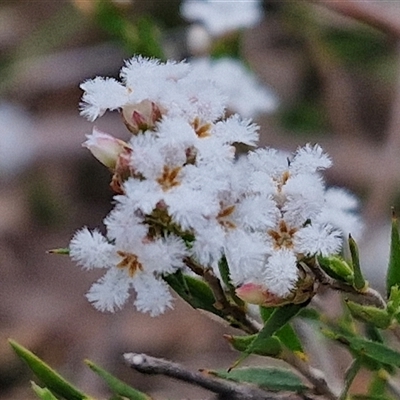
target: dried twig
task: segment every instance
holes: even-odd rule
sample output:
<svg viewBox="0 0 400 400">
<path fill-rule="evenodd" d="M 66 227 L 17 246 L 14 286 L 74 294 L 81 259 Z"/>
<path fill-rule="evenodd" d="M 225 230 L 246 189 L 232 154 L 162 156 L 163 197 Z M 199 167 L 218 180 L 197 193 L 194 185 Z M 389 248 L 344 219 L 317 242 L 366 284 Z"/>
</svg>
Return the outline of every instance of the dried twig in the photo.
<svg viewBox="0 0 400 400">
<path fill-rule="evenodd" d="M 240 384 L 232 381 L 216 378 L 205 372 L 193 372 L 186 369 L 182 365 L 165 360 L 149 356 L 145 354 L 129 353 L 125 353 L 123 357 L 130 367 L 142 373 L 153 374 L 159 374 L 174 378 L 191 384 L 196 385 L 216 393 L 223 395 L 232 400 L 246 399 L 249 400 L 301 400 L 310 399 L 310 397 L 304 394 L 295 394 L 275 393 L 263 390 L 255 386 L 248 384 Z"/>
</svg>

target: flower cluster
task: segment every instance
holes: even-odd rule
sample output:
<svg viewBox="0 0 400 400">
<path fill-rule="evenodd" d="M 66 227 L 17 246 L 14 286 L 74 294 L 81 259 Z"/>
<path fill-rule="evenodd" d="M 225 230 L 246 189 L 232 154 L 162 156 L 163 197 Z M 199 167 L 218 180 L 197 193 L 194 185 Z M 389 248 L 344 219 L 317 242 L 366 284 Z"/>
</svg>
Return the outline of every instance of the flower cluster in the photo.
<svg viewBox="0 0 400 400">
<path fill-rule="evenodd" d="M 267 304 L 277 300 L 298 301 L 296 293 L 306 277 L 299 262 L 306 257 L 335 254 L 341 250 L 341 231 L 334 227 L 339 226 L 328 209 L 327 193 L 336 194 L 325 190 L 320 171 L 330 166 L 331 161 L 319 146 L 306 145 L 293 155 L 271 149 L 259 149 L 239 157 L 235 153 L 235 144 L 254 146 L 258 138 L 258 126 L 236 114 L 224 119 L 225 99 L 213 81 L 199 77 L 188 63 L 162 62 L 135 56 L 121 69 L 121 80 L 97 78 L 83 83 L 82 114 L 92 121 L 109 110 L 119 110 L 132 136 L 126 143 L 94 128 L 84 144 L 113 174 L 111 186 L 116 193 L 114 208 L 105 219 L 106 235 L 84 228 L 77 232 L 70 243 L 70 256 L 85 269 L 108 268 L 106 274 L 91 287 L 86 297 L 100 310 L 114 311 L 126 303 L 132 288 L 136 293 L 134 304 L 138 310 L 156 316 L 172 306 L 172 297 L 163 278 L 180 270 L 185 272 L 192 261 L 219 274 L 218 265 L 222 260 L 227 260 L 231 280 L 239 296 L 250 302 Z M 347 193 L 336 190 L 337 198 L 342 197 L 343 206 L 334 204 L 340 215 L 347 215 L 349 207 L 354 205 Z"/>
</svg>

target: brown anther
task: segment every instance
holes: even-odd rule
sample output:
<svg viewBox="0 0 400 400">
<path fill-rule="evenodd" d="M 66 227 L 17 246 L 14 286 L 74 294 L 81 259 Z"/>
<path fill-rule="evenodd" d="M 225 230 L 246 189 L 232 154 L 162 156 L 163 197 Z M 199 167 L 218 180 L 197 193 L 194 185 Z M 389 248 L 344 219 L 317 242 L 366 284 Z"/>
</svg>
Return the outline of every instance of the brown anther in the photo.
<svg viewBox="0 0 400 400">
<path fill-rule="evenodd" d="M 164 166 L 162 175 L 157 179 L 157 181 L 161 186 L 164 192 L 174 187 L 180 185 L 180 181 L 177 178 L 178 175 L 181 169 L 181 167 L 176 167 L 172 168 L 167 166 Z"/>
<path fill-rule="evenodd" d="M 193 122 L 192 125 L 196 133 L 196 134 L 199 138 L 203 138 L 207 137 L 211 135 L 210 130 L 212 126 L 210 123 L 201 123 L 203 122 L 199 119 L 201 118 L 196 117 Z"/>
<path fill-rule="evenodd" d="M 117 254 L 123 259 L 117 264 L 117 268 L 124 269 L 126 268 L 129 276 L 133 277 L 138 270 L 143 271 L 143 267 L 142 265 L 138 260 L 138 259 L 137 255 L 127 252 L 121 251 L 117 251 Z"/>
<path fill-rule="evenodd" d="M 236 224 L 231 221 L 223 219 L 229 217 L 233 213 L 235 209 L 235 208 L 234 204 L 225 208 L 222 208 L 220 212 L 218 213 L 217 218 L 218 222 L 224 227 L 230 229 L 234 229 L 236 228 Z"/>
<path fill-rule="evenodd" d="M 278 230 L 271 229 L 266 232 L 271 236 L 274 241 L 274 248 L 278 249 L 283 247 L 286 248 L 293 248 L 293 235 L 297 232 L 298 228 L 289 228 L 284 220 L 280 220 Z"/>
</svg>

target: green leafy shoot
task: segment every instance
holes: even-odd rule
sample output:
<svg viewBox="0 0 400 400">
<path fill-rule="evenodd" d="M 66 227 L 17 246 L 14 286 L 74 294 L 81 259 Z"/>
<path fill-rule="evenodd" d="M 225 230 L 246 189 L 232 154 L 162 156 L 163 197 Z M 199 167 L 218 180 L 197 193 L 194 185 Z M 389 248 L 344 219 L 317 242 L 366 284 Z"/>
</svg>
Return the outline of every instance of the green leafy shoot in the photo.
<svg viewBox="0 0 400 400">
<path fill-rule="evenodd" d="M 91 370 L 101 377 L 112 391 L 113 393 L 123 397 L 124 399 L 131 400 L 151 400 L 151 397 L 133 388 L 117 378 L 94 363 L 89 360 L 84 360 Z"/>
<path fill-rule="evenodd" d="M 80 391 L 62 377 L 54 370 L 46 364 L 39 358 L 31 352 L 13 340 L 9 339 L 9 343 L 18 356 L 26 363 L 33 372 L 48 389 L 60 396 L 68 400 L 89 400 L 91 397 Z"/>
<path fill-rule="evenodd" d="M 31 382 L 31 385 L 33 390 L 39 399 L 44 400 L 58 400 L 48 388 L 43 388 L 39 386 L 34 382 Z"/>
<path fill-rule="evenodd" d="M 233 380 L 239 382 L 244 382 L 254 384 L 260 387 L 268 390 L 281 391 L 302 392 L 308 389 L 302 382 L 298 376 L 289 370 L 278 368 L 274 368 L 242 368 L 227 372 L 223 370 L 214 371 L 210 371 L 212 374 L 225 379 Z"/>
</svg>

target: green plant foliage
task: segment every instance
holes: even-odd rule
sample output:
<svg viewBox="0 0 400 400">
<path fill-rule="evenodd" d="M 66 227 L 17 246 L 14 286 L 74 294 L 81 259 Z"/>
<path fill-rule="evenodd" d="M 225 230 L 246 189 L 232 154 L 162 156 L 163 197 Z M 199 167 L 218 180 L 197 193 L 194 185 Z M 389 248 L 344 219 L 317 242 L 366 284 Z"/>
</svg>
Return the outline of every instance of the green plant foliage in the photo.
<svg viewBox="0 0 400 400">
<path fill-rule="evenodd" d="M 336 256 L 324 257 L 318 257 L 318 262 L 321 268 L 330 276 L 335 279 L 351 284 L 353 284 L 354 280 L 354 275 L 353 270 L 349 264 L 344 260 L 340 257 Z"/>
<path fill-rule="evenodd" d="M 356 290 L 361 291 L 365 290 L 367 287 L 367 283 L 364 278 L 361 269 L 359 257 L 359 252 L 357 244 L 350 234 L 349 236 L 348 242 L 349 246 L 351 255 L 352 262 L 352 266 L 354 273 L 354 280 L 353 285 Z"/>
<path fill-rule="evenodd" d="M 279 338 L 283 345 L 284 345 L 293 352 L 297 352 L 300 357 L 304 356 L 304 350 L 301 343 L 300 339 L 297 334 L 293 328 L 290 324 L 286 324 L 275 333 L 275 337 Z M 260 306 L 260 314 L 262 319 L 265 324 L 274 312 L 275 308 L 268 307 L 264 307 Z"/>
<path fill-rule="evenodd" d="M 371 306 L 363 305 L 348 300 L 346 302 L 347 306 L 351 313 L 353 317 L 362 321 L 370 323 L 381 329 L 387 329 L 391 323 L 392 319 L 387 310 Z"/>
<path fill-rule="evenodd" d="M 385 36 L 371 29 L 355 29 L 331 28 L 323 33 L 324 40 L 331 52 L 347 64 L 352 65 L 371 65 L 378 58 L 387 56 L 391 50 L 385 37 Z"/>
<path fill-rule="evenodd" d="M 282 351 L 282 344 L 278 337 L 272 336 L 262 341 L 259 341 L 255 348 L 253 350 L 253 354 L 272 357 L 279 358 Z M 255 339 L 257 335 L 255 333 L 254 335 L 240 336 L 224 335 L 225 339 L 227 339 L 231 346 L 235 349 L 239 351 L 244 352 Z"/>
<path fill-rule="evenodd" d="M 179 296 L 193 307 L 193 308 L 205 310 L 219 316 L 219 317 L 224 318 L 223 312 L 214 307 L 215 299 L 210 287 L 203 281 L 183 274 L 180 272 L 163 277 L 164 279 Z"/>
<path fill-rule="evenodd" d="M 16 353 L 29 367 L 34 373 L 48 389 L 67 400 L 89 400 L 90 397 L 76 388 L 62 377 L 55 371 L 34 354 L 10 338 L 9 342 L 11 346 Z"/>
<path fill-rule="evenodd" d="M 43 388 L 39 386 L 34 382 L 31 382 L 31 385 L 33 390 L 39 399 L 44 400 L 58 400 L 52 393 L 48 388 Z"/>
<path fill-rule="evenodd" d="M 389 262 L 386 279 L 386 290 L 389 297 L 391 288 L 396 285 L 400 285 L 400 238 L 397 219 L 393 212 L 392 218 L 391 237 Z"/>
<path fill-rule="evenodd" d="M 299 304 L 289 304 L 275 309 L 267 321 L 262 329 L 257 335 L 253 341 L 246 350 L 246 354 L 250 354 L 254 352 L 254 349 L 259 348 L 261 343 L 265 342 L 265 340 L 269 338 L 273 335 L 285 325 L 294 317 L 298 314 L 301 309 L 306 306 L 309 302 Z"/>
<path fill-rule="evenodd" d="M 223 370 L 211 371 L 211 373 L 219 377 L 240 382 L 252 383 L 262 388 L 275 391 L 283 391 L 302 392 L 308 389 L 302 382 L 299 377 L 289 370 L 278 368 L 274 368 L 242 368 L 227 372 Z"/>
<path fill-rule="evenodd" d="M 89 367 L 89 368 L 103 379 L 114 394 L 122 397 L 127 400 L 151 400 L 151 397 L 131 387 L 97 365 L 89 360 L 85 360 L 85 362 Z"/>
<path fill-rule="evenodd" d="M 391 372 L 392 367 L 400 367 L 400 353 L 388 347 L 382 343 L 376 342 L 354 335 L 342 332 L 334 332 L 327 329 L 323 329 L 322 332 L 328 337 L 339 342 L 349 348 L 350 350 L 364 361 L 364 365 L 373 369 L 379 369 L 383 367 Z M 369 359 L 376 362 L 374 363 L 369 363 Z"/>
<path fill-rule="evenodd" d="M 163 51 L 160 42 L 160 33 L 155 23 L 150 17 L 142 16 L 137 19 L 135 23 L 128 19 L 111 1 L 105 0 L 100 0 L 96 2 L 95 19 L 100 26 L 112 36 L 120 42 L 129 54 L 140 54 L 149 57 L 156 57 L 160 59 L 164 59 Z"/>
</svg>

